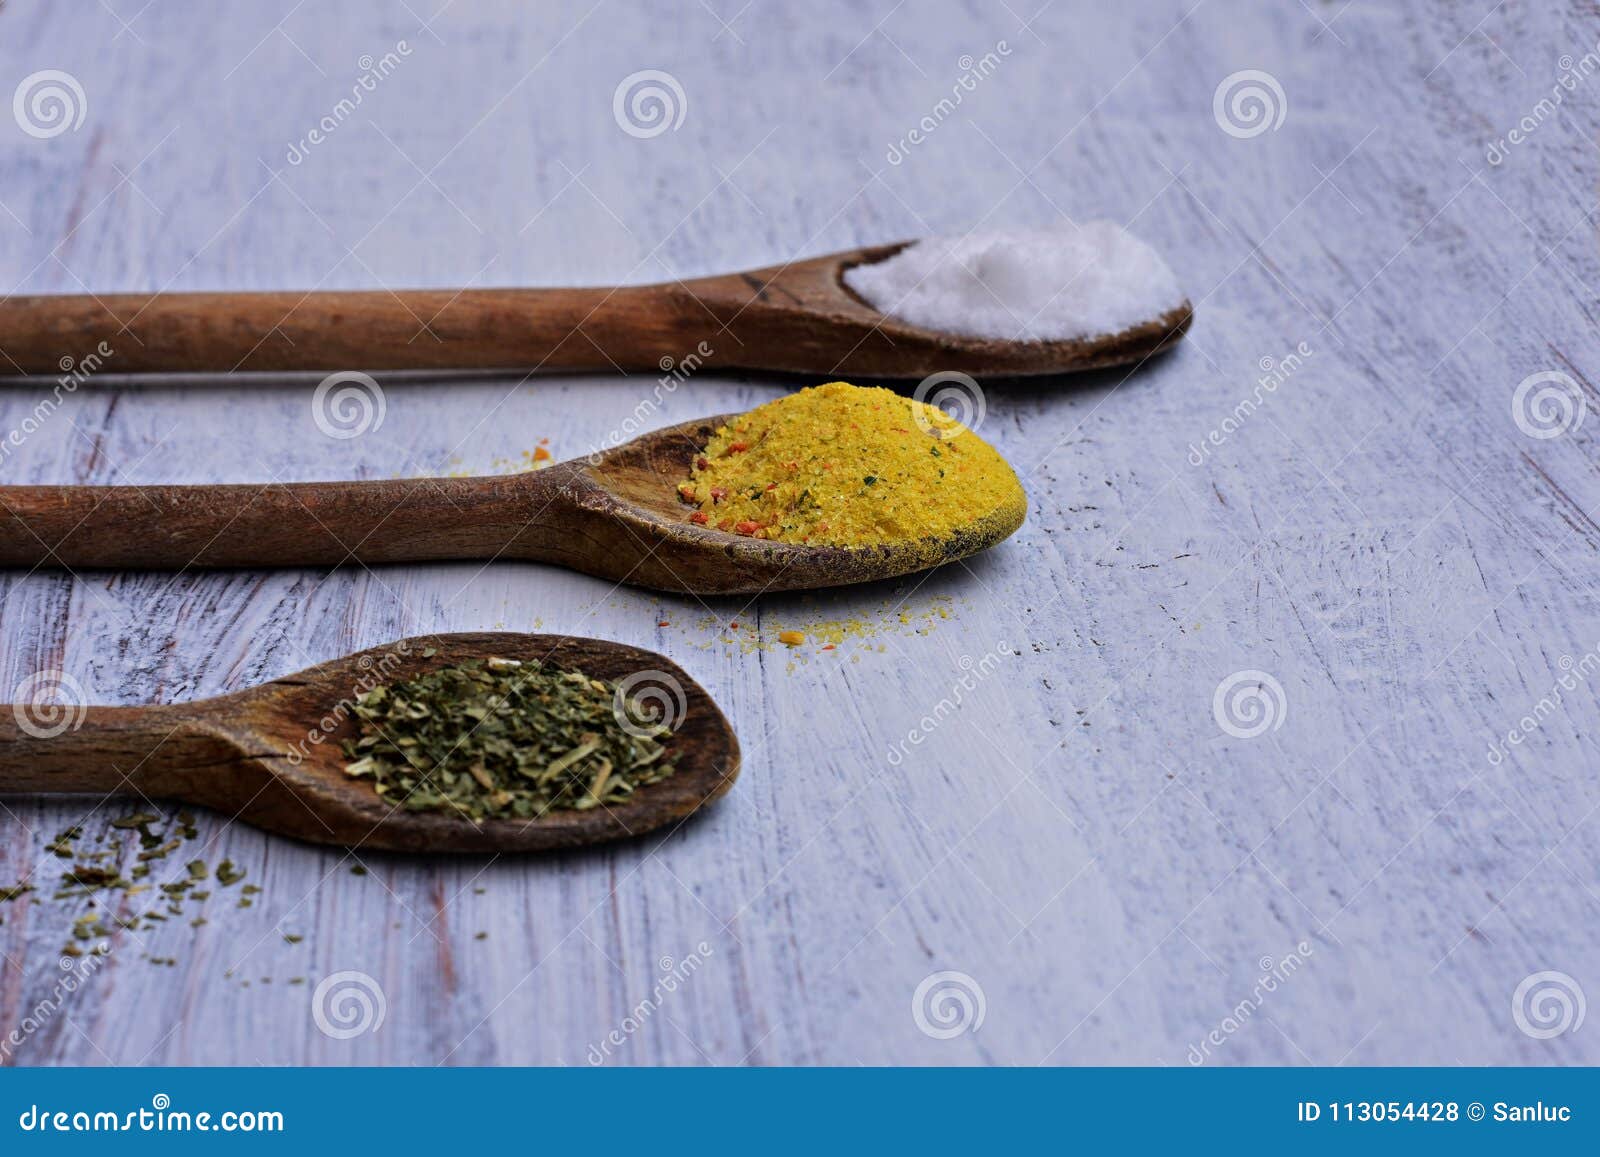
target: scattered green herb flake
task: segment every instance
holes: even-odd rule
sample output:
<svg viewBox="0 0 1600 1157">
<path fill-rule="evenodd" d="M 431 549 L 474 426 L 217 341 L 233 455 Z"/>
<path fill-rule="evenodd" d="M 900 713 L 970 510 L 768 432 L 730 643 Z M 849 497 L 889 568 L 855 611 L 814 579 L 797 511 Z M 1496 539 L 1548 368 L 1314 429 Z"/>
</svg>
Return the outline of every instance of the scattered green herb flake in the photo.
<svg viewBox="0 0 1600 1157">
<path fill-rule="evenodd" d="M 350 870 L 352 875 L 359 876 L 364 876 L 368 875 L 368 870 L 364 865 L 357 863 L 352 866 Z"/>
<path fill-rule="evenodd" d="M 202 861 L 197 859 L 189 862 L 187 865 L 187 870 L 191 880 L 205 880 L 208 874 L 206 864 Z"/>
<path fill-rule="evenodd" d="M 73 826 L 57 834 L 54 840 L 46 845 L 46 850 L 63 859 L 71 859 L 75 857 L 74 842 L 82 836 L 82 828 L 78 826 Z"/>
<path fill-rule="evenodd" d="M 63 873 L 61 878 L 63 886 L 71 886 L 91 890 L 125 884 L 121 879 L 119 872 L 114 869 L 85 864 L 77 864 L 71 871 Z"/>
<path fill-rule="evenodd" d="M 218 883 L 224 886 L 230 886 L 245 878 L 246 871 L 236 868 L 231 860 L 226 859 L 218 865 L 215 873 Z"/>
<path fill-rule="evenodd" d="M 284 933 L 283 938 L 285 942 L 291 945 L 301 943 L 305 937 L 300 934 Z"/>
</svg>

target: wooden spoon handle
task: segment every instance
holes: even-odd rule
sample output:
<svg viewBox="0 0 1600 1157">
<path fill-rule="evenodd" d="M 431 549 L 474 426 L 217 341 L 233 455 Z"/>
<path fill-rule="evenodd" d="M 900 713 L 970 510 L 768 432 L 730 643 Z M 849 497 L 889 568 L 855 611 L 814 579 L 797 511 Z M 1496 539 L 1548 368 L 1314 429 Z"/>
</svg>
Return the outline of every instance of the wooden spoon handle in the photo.
<svg viewBox="0 0 1600 1157">
<path fill-rule="evenodd" d="M 67 701 L 0 707 L 0 794 L 46 793 L 167 794 L 171 788 L 170 772 L 225 761 L 235 753 L 226 741 L 193 728 L 191 716 L 174 707 L 89 707 Z"/>
<path fill-rule="evenodd" d="M 401 291 L 133 294 L 100 296 L 16 296 L 0 305 L 0 371 L 57 375 L 77 363 L 108 373 L 197 371 L 482 368 L 620 369 L 659 371 L 663 359 L 684 359 L 714 323 L 693 292 L 677 284 L 613 288 Z"/>
<path fill-rule="evenodd" d="M 513 557 L 528 557 L 542 539 L 559 535 L 561 515 L 572 503 L 564 485 L 574 476 L 565 465 L 539 472 L 493 477 L 254 485 L 54 486 L 0 487 L 0 565 L 174 569 L 193 567 L 329 565 L 495 557 L 517 544 L 525 548 Z"/>
</svg>

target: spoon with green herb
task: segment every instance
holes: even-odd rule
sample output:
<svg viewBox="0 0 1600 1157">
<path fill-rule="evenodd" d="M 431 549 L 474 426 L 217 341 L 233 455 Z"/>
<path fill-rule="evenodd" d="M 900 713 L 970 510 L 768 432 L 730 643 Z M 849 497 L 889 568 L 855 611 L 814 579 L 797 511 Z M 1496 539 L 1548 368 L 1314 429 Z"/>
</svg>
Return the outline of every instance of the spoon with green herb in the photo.
<svg viewBox="0 0 1600 1157">
<path fill-rule="evenodd" d="M 358 653 L 240 692 L 186 704 L 92 708 L 72 701 L 20 703 L 0 715 L 0 795 L 70 793 L 176 799 L 213 808 L 263 829 L 313 842 L 368 849 L 478 853 L 534 851 L 590 844 L 636 835 L 682 819 L 727 791 L 740 771 L 739 742 L 708 693 L 664 656 L 622 644 L 567 636 L 484 633 L 417 637 Z"/>
</svg>

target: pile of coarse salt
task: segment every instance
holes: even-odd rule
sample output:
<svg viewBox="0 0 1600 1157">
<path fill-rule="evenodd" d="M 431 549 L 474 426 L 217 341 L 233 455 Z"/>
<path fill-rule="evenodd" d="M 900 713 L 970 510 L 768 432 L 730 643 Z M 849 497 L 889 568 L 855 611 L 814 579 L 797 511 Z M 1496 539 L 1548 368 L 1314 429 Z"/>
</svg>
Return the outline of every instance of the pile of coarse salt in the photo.
<svg viewBox="0 0 1600 1157">
<path fill-rule="evenodd" d="M 1184 304 L 1185 298 L 1172 271 L 1152 248 L 1108 220 L 1043 229 L 971 234 L 960 238 L 937 238 L 918 241 L 885 261 L 850 268 L 843 277 L 848 287 L 882 312 L 911 325 L 967 336 L 1020 341 L 1074 340 L 1114 334 L 1159 318 Z"/>
</svg>

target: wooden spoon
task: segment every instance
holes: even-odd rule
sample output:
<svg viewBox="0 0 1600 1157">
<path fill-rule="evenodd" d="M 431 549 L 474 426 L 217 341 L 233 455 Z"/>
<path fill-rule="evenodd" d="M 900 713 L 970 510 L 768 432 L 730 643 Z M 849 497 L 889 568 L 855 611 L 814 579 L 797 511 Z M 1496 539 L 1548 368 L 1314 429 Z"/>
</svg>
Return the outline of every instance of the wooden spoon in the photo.
<svg viewBox="0 0 1600 1157">
<path fill-rule="evenodd" d="M 701 595 L 747 594 L 838 585 L 893 577 L 964 557 L 996 544 L 1022 525 L 1023 502 L 978 512 L 969 525 L 946 538 L 847 548 L 771 542 L 694 525 L 675 490 L 716 428 L 732 418 L 719 415 L 656 431 L 606 451 L 539 471 L 500 476 L 254 485 L 0 486 L 0 565 L 81 568 L 143 568 L 327 566 L 461 559 L 520 559 L 559 564 L 617 582 Z"/>
<path fill-rule="evenodd" d="M 1141 361 L 1181 336 L 1191 319 L 1189 302 L 1118 334 L 1073 341 L 1017 342 L 972 338 L 913 326 L 889 318 L 845 287 L 841 275 L 852 266 L 885 260 L 910 242 L 852 250 L 747 272 L 641 286 L 583 288 L 13 296 L 0 305 L 0 344 L 11 367 L 32 374 L 58 374 L 105 342 L 111 353 L 100 358 L 104 372 L 389 369 L 565 369 L 661 372 L 676 367 L 709 367 L 884 378 L 920 378 L 941 370 L 1000 376 L 1063 373 Z"/>
<path fill-rule="evenodd" d="M 0 713 L 0 794 L 96 794 L 177 800 L 212 808 L 260 828 L 307 841 L 363 849 L 480 853 L 536 851 L 597 843 L 640 834 L 686 817 L 730 789 L 740 770 L 740 748 L 730 725 L 708 694 L 678 666 L 659 654 L 617 643 L 557 635 L 474 633 L 419 637 L 349 655 L 284 678 L 224 696 L 182 704 L 132 707 L 18 706 Z M 550 812 L 540 819 L 472 821 L 456 812 L 409 812 L 381 799 L 368 780 L 346 776 L 340 741 L 358 735 L 358 725 L 341 703 L 369 689 L 447 665 L 495 656 L 536 661 L 614 681 L 646 671 L 652 685 L 681 689 L 684 708 L 670 742 L 680 761 L 674 776 L 639 789 L 626 805 Z"/>
</svg>

